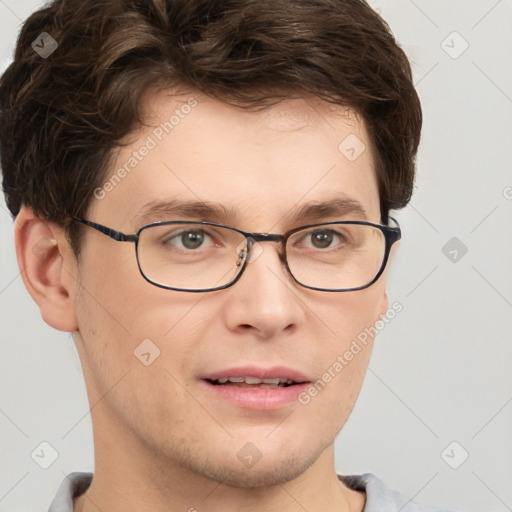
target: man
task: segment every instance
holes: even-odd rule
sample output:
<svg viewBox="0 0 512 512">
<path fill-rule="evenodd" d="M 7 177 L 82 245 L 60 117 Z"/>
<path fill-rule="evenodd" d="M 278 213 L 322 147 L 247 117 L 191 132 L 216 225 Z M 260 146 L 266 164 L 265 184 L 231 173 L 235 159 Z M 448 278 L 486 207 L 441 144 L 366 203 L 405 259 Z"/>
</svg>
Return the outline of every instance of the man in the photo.
<svg viewBox="0 0 512 512">
<path fill-rule="evenodd" d="M 407 59 L 381 18 L 361 0 L 231 1 L 196 0 L 100 1 L 57 0 L 31 16 L 22 28 L 14 60 L 0 82 L 3 185 L 8 205 L 16 219 L 15 236 L 18 259 L 26 286 L 49 326 L 72 333 L 83 367 L 93 423 L 95 451 L 95 474 L 73 473 L 64 480 L 50 508 L 50 512 L 220 510 L 425 511 L 389 489 L 374 475 L 337 476 L 334 469 L 334 440 L 355 404 L 370 359 L 373 337 L 353 351 L 355 338 L 386 315 L 389 307 L 385 286 L 386 264 L 400 231 L 388 212 L 406 205 L 411 195 L 422 114 Z"/>
</svg>

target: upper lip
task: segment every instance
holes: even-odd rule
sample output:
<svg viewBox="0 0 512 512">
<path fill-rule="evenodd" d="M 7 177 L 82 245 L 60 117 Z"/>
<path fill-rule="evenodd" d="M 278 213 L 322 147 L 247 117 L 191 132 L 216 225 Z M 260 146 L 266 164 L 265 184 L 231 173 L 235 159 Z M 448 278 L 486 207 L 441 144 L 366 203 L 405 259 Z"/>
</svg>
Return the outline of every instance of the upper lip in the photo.
<svg viewBox="0 0 512 512">
<path fill-rule="evenodd" d="M 278 378 L 284 380 L 290 380 L 296 382 L 310 382 L 310 378 L 304 374 L 296 370 L 282 366 L 275 366 L 267 368 L 252 366 L 246 366 L 242 367 L 235 367 L 210 373 L 200 378 L 206 380 L 215 380 L 232 377 L 254 377 L 260 379 L 274 379 Z"/>
</svg>

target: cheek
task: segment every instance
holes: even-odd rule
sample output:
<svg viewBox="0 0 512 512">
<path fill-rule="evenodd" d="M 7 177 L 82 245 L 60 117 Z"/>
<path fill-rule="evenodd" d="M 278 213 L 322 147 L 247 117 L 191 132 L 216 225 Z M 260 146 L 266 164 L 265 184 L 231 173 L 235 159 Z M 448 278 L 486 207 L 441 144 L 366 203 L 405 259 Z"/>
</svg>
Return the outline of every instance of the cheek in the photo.
<svg viewBox="0 0 512 512">
<path fill-rule="evenodd" d="M 115 242 L 103 236 L 99 241 L 94 233 L 83 254 L 79 269 L 82 286 L 82 301 L 89 316 L 88 321 L 92 320 L 95 327 L 100 326 L 104 331 L 103 335 L 117 340 L 116 333 L 121 338 L 132 337 L 136 339 L 148 331 L 158 332 L 165 329 L 166 314 L 150 314 L 163 308 L 162 298 L 166 296 L 166 291 L 153 286 L 144 279 L 138 270 L 134 244 Z"/>
<path fill-rule="evenodd" d="M 330 334 L 326 339 L 330 339 L 332 348 L 342 349 L 366 329 L 374 326 L 387 302 L 384 281 L 382 279 L 368 288 L 351 292 L 335 292 L 319 297 L 316 301 L 312 299 L 309 305 L 312 311 L 318 316 L 328 329 Z"/>
<path fill-rule="evenodd" d="M 163 363 L 173 371 L 187 364 L 188 360 L 207 330 L 211 320 L 199 303 L 205 298 L 200 294 L 187 294 L 159 288 L 147 282 L 141 275 L 136 264 L 135 252 L 132 246 L 125 247 L 115 244 L 110 250 L 118 250 L 115 267 L 109 264 L 115 259 L 105 251 L 90 262 L 85 254 L 79 273 L 80 283 L 76 305 L 80 332 L 90 364 L 94 364 L 99 374 L 111 373 L 113 378 L 126 370 L 141 367 L 142 354 L 150 353 L 145 358 Z"/>
<path fill-rule="evenodd" d="M 78 302 L 80 337 L 80 356 L 84 369 L 91 403 L 98 403 L 107 395 L 107 400 L 102 403 L 128 424 L 134 423 L 168 425 L 170 416 L 174 425 L 178 419 L 171 410 L 183 410 L 188 404 L 186 371 L 192 364 L 196 350 L 208 322 L 199 322 L 195 312 L 193 300 L 197 303 L 198 297 L 185 299 L 175 297 L 173 292 L 159 289 L 142 280 L 138 287 L 113 270 L 100 284 L 85 280 Z M 94 296 L 86 291 L 86 286 L 94 291 L 97 285 L 97 291 Z M 161 406 L 161 404 L 172 404 L 171 409 Z M 104 410 L 98 407 L 97 414 Z"/>
<path fill-rule="evenodd" d="M 303 398 L 303 403 L 316 400 L 318 407 L 325 407 L 333 411 L 332 421 L 339 421 L 341 417 L 345 419 L 355 403 L 364 379 L 370 359 L 373 346 L 373 330 L 385 300 L 384 285 L 379 282 L 364 290 L 337 294 L 333 294 L 333 298 L 326 297 L 322 299 L 322 303 L 310 303 L 311 310 L 318 313 L 321 323 L 325 325 L 329 332 L 318 340 L 319 346 L 315 354 L 319 359 L 318 371 L 319 379 Z"/>
</svg>

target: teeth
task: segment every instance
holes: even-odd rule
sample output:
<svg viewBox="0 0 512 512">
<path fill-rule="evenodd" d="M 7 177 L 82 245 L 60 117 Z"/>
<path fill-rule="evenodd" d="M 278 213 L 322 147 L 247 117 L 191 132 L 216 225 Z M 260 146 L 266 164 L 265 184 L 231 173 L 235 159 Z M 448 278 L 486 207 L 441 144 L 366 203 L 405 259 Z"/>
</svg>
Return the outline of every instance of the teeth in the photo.
<svg viewBox="0 0 512 512">
<path fill-rule="evenodd" d="M 224 384 L 228 382 L 237 383 L 244 383 L 251 385 L 262 384 L 265 388 L 267 384 L 270 387 L 278 386 L 279 384 L 284 385 L 289 385 L 294 382 L 290 379 L 282 379 L 278 378 L 268 379 L 261 379 L 249 376 L 245 377 L 237 377 L 221 378 L 216 381 L 220 384 Z"/>
<path fill-rule="evenodd" d="M 245 379 L 244 379 L 246 384 L 261 384 L 262 382 L 262 380 L 258 378 L 250 377 L 245 377 Z"/>
</svg>

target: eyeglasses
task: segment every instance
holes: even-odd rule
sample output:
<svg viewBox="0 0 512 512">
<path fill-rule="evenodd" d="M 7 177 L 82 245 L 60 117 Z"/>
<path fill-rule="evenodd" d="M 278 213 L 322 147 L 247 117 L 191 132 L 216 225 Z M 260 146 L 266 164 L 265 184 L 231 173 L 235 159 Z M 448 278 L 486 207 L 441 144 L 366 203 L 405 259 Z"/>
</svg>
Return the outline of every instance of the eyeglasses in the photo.
<svg viewBox="0 0 512 512">
<path fill-rule="evenodd" d="M 153 285 L 166 289 L 191 292 L 203 292 L 225 289 L 239 280 L 248 263 L 254 260 L 262 250 L 257 242 L 276 242 L 280 244 L 279 254 L 293 280 L 305 288 L 323 291 L 354 291 L 369 287 L 380 277 L 386 265 L 392 245 L 401 238 L 401 229 L 393 218 L 396 228 L 363 221 L 341 221 L 309 225 L 292 229 L 284 234 L 248 233 L 236 228 L 210 222 L 182 221 L 155 222 L 142 227 L 134 234 L 126 234 L 87 220 L 73 217 L 76 221 L 93 228 L 119 242 L 135 242 L 137 263 L 142 276 Z"/>
</svg>

